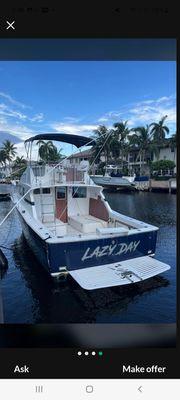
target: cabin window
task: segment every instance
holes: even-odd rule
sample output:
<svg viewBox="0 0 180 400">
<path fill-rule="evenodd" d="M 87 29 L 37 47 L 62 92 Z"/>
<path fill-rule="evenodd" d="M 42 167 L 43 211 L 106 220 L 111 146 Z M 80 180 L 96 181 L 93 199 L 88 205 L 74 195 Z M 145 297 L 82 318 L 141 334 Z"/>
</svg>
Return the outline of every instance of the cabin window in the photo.
<svg viewBox="0 0 180 400">
<path fill-rule="evenodd" d="M 42 191 L 43 194 L 50 194 L 51 191 L 50 188 L 43 188 Z"/>
<path fill-rule="evenodd" d="M 86 198 L 87 196 L 87 188 L 85 187 L 73 187 L 72 190 L 72 197 L 75 198 Z"/>
<path fill-rule="evenodd" d="M 43 188 L 42 191 L 43 194 L 50 194 L 50 188 Z M 34 193 L 35 195 L 40 194 L 40 188 L 36 189 L 34 189 Z"/>
<path fill-rule="evenodd" d="M 40 194 L 40 189 L 34 189 L 34 194 L 37 195 L 35 194 Z"/>
<path fill-rule="evenodd" d="M 66 187 L 59 187 L 57 188 L 56 189 L 56 195 L 57 199 L 65 199 L 66 197 Z"/>
</svg>

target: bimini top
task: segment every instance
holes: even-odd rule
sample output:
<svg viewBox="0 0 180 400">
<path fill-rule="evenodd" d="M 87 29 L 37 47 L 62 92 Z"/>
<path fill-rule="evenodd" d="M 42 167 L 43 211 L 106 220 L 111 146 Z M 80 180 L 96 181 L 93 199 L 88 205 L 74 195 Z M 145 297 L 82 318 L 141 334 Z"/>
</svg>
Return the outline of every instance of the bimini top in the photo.
<svg viewBox="0 0 180 400">
<path fill-rule="evenodd" d="M 93 139 L 82 136 L 72 134 L 56 133 L 47 133 L 43 134 L 38 134 L 34 136 L 31 137 L 25 141 L 25 143 L 30 142 L 42 140 L 53 140 L 68 143 L 72 144 L 79 148 L 79 147 L 86 146 L 90 146 L 96 143 L 95 142 Z"/>
</svg>

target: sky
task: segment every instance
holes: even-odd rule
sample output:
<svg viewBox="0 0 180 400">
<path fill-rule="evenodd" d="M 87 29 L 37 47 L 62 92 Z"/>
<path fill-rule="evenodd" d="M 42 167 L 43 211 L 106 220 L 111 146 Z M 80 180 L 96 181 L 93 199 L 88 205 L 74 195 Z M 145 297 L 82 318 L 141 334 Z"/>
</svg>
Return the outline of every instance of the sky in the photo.
<svg viewBox="0 0 180 400">
<path fill-rule="evenodd" d="M 168 115 L 166 123 L 170 130 L 170 135 L 176 132 L 176 64 L 172 61 L 0 61 L 0 131 L 5 131 L 17 136 L 20 140 L 24 140 L 36 133 L 45 132 L 58 132 L 78 134 L 91 136 L 93 131 L 101 124 L 112 127 L 113 123 L 127 120 L 130 128 L 157 122 L 165 115 Z M 17 144 L 19 155 L 23 153 L 23 143 Z"/>
</svg>

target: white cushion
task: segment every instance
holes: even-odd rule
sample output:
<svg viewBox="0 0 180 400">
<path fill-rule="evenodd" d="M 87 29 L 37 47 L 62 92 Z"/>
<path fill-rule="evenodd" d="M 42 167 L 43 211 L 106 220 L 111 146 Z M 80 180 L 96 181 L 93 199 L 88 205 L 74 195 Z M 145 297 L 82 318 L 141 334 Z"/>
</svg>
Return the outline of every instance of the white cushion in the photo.
<svg viewBox="0 0 180 400">
<path fill-rule="evenodd" d="M 103 223 L 102 225 L 101 221 L 89 215 L 85 215 L 83 216 L 73 216 L 68 218 L 68 221 L 71 226 L 79 231 L 83 233 L 91 233 L 96 232 L 96 229 L 102 227 Z"/>
<path fill-rule="evenodd" d="M 129 231 L 128 228 L 119 227 L 109 228 L 99 228 L 99 226 L 96 230 L 97 233 L 102 235 L 113 234 L 118 234 L 120 236 L 127 235 Z"/>
</svg>

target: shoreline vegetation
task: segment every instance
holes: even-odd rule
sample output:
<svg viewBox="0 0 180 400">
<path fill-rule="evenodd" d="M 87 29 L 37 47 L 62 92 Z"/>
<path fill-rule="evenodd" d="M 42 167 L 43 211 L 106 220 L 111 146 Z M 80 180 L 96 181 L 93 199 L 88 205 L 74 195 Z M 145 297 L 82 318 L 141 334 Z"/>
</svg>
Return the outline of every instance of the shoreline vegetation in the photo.
<svg viewBox="0 0 180 400">
<path fill-rule="evenodd" d="M 158 122 L 154 122 L 148 125 L 131 128 L 128 125 L 128 121 L 115 122 L 112 128 L 108 128 L 104 125 L 100 125 L 92 134 L 91 138 L 95 139 L 96 143 L 91 147 L 91 152 L 90 165 L 95 158 L 97 165 L 96 174 L 104 174 L 105 167 L 109 164 L 117 165 L 119 169 L 125 176 L 135 172 L 138 177 L 146 174 L 145 165 L 150 169 L 149 178 L 154 178 L 158 180 L 159 175 L 165 175 L 164 171 L 171 171 L 170 176 L 175 178 L 174 169 L 176 166 L 174 161 L 165 159 L 159 159 L 161 148 L 165 148 L 168 144 L 172 149 L 176 147 L 176 133 L 172 134 L 168 139 L 169 129 L 165 123 L 168 116 L 166 115 Z M 17 151 L 17 147 L 9 140 L 5 140 L 0 149 L 0 165 L 1 169 L 8 171 L 11 176 L 15 179 L 19 179 L 26 168 L 27 160 L 22 156 L 18 156 Z M 58 150 L 51 140 L 45 142 L 41 140 L 37 142 L 39 163 L 57 163 L 65 157 L 62 153 L 62 148 Z M 130 171 L 129 164 L 126 159 L 129 152 L 135 150 L 135 162 L 138 163 L 138 171 Z M 152 161 L 152 153 L 156 154 L 156 161 Z M 3 179 L 2 173 L 0 170 L 0 179 Z M 8 179 L 8 172 L 5 177 Z"/>
</svg>

